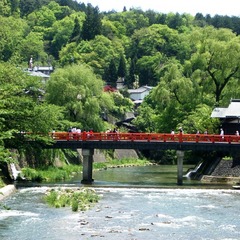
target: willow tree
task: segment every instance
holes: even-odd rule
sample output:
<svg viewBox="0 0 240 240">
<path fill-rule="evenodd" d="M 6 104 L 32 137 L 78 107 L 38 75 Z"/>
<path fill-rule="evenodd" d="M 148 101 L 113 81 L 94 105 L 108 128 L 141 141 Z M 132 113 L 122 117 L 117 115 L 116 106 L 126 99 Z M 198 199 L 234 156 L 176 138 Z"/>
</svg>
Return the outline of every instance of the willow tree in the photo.
<svg viewBox="0 0 240 240">
<path fill-rule="evenodd" d="M 100 131 L 104 130 L 105 124 L 101 117 L 103 113 L 107 111 L 112 108 L 113 104 L 112 98 L 103 92 L 103 88 L 104 84 L 102 80 L 95 75 L 91 69 L 91 68 L 85 65 L 72 65 L 61 69 L 57 69 L 52 75 L 47 85 L 47 90 L 46 99 L 49 103 L 64 107 L 65 119 L 70 121 L 74 123 L 77 127 L 88 129 L 92 128 L 95 131 Z"/>
<path fill-rule="evenodd" d="M 156 131 L 166 132 L 170 132 L 171 129 L 176 129 L 177 125 L 181 123 L 192 109 L 194 109 L 197 104 L 197 96 L 196 89 L 191 79 L 184 76 L 183 71 L 183 67 L 177 60 L 172 60 L 167 63 L 161 69 L 163 75 L 157 86 L 153 89 L 151 95 L 150 93 L 151 100 L 150 102 L 152 107 L 155 111 L 158 117 L 156 118 L 157 122 L 156 124 L 157 128 Z"/>
<path fill-rule="evenodd" d="M 200 77 L 202 86 L 213 94 L 215 99 L 215 103 L 218 104 L 222 100 L 224 91 L 234 82 L 238 82 L 240 77 L 240 37 L 228 29 L 216 29 L 212 27 L 207 27 L 195 29 L 191 34 L 190 41 L 194 42 L 196 51 L 191 58 L 191 74 L 197 71 L 201 71 Z M 240 95 L 236 96 L 240 97 Z"/>
</svg>

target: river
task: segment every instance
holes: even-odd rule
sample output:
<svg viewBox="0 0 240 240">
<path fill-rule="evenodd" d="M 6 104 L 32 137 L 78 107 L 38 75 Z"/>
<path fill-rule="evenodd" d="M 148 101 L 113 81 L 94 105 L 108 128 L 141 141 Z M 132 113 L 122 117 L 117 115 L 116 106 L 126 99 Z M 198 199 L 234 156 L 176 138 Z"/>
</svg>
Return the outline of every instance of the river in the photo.
<svg viewBox="0 0 240 240">
<path fill-rule="evenodd" d="M 12 209 L 8 210 L 0 209 L 0 240 L 40 240 L 44 239 L 53 240 L 86 240 L 90 239 L 123 240 L 154 240 L 158 239 L 185 240 L 227 240 L 240 239 L 240 195 L 239 190 L 233 190 L 230 186 L 208 185 L 195 181 L 184 179 L 183 186 L 176 186 L 176 166 L 148 166 L 146 167 L 116 168 L 103 171 L 94 172 L 93 176 L 95 180 L 92 186 L 101 197 L 100 201 L 91 209 L 85 212 L 74 213 L 68 208 L 55 209 L 46 205 L 42 199 L 47 189 L 54 187 L 68 186 L 73 187 L 81 187 L 79 176 L 70 182 L 18 188 L 17 192 L 1 202 Z"/>
</svg>

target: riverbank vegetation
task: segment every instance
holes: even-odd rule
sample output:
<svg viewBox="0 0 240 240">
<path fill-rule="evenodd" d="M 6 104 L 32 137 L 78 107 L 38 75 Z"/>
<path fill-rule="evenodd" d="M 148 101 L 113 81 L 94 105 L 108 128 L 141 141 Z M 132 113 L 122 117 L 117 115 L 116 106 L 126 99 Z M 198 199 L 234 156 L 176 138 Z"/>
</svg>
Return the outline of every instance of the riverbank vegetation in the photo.
<svg viewBox="0 0 240 240">
<path fill-rule="evenodd" d="M 38 182 L 55 182 L 69 180 L 73 175 L 82 171 L 82 166 L 78 165 L 74 165 L 70 164 L 72 165 L 66 165 L 62 167 L 56 167 L 50 166 L 52 167 L 36 168 L 29 168 L 29 167 L 21 169 L 21 174 L 23 178 L 24 179 L 29 181 Z"/>
<path fill-rule="evenodd" d="M 1 86 L 0 97 L 0 169 L 4 165 L 18 161 L 19 157 L 14 153 L 15 149 L 26 154 L 26 160 L 31 163 L 31 167 L 36 168 L 43 165 L 50 167 L 57 151 L 52 151 L 53 156 L 35 155 L 33 151 L 41 149 L 53 141 L 50 132 L 57 131 L 66 131 L 71 127 L 102 132 L 112 129 L 130 113 L 135 114 L 131 123 L 127 123 L 121 131 L 128 131 L 127 126 L 133 126 L 136 131 L 149 132 L 166 132 L 177 131 L 181 126 L 185 133 L 203 132 L 207 129 L 209 133 L 219 133 L 220 121 L 211 117 L 211 112 L 217 106 L 227 107 L 231 99 L 240 99 L 240 36 L 240 18 L 233 16 L 204 16 L 200 13 L 195 15 L 174 13 L 164 14 L 152 10 L 144 11 L 134 8 L 120 12 L 99 12 L 99 7 L 70 0 L 65 1 L 37 0 L 20 1 L 4 1 L 0 6 L 0 82 Z M 145 85 L 153 87 L 139 107 L 129 97 L 129 89 L 136 89 Z M 25 168 L 25 173 L 30 179 L 49 180 L 49 175 L 54 175 L 53 179 L 66 179 L 70 173 L 66 174 L 61 169 L 56 173 L 41 174 Z M 40 65 L 53 70 L 49 76 L 35 76 L 36 71 Z M 154 153 L 148 154 L 149 158 L 161 159 L 163 154 Z M 122 88 L 117 90 L 118 82 L 123 82 Z M 165 157 L 164 161 L 170 159 Z"/>
<path fill-rule="evenodd" d="M 73 212 L 81 211 L 85 211 L 89 209 L 89 208 L 93 206 L 93 204 L 98 202 L 100 198 L 93 189 L 89 188 L 80 188 L 76 189 L 72 188 L 60 188 L 56 189 L 52 189 L 48 191 L 44 197 L 44 199 L 50 206 L 58 208 L 63 207 L 69 207 L 71 208 Z"/>
<path fill-rule="evenodd" d="M 75 174 L 83 172 L 82 171 L 82 165 L 77 165 L 69 164 L 71 165 L 66 165 L 63 167 L 56 167 L 50 166 L 52 167 L 38 168 L 31 168 L 27 167 L 22 169 L 21 172 L 19 179 L 21 181 L 25 180 L 29 181 L 38 182 L 52 182 L 65 181 L 71 179 Z M 133 159 L 125 158 L 123 159 L 117 159 L 109 160 L 105 162 L 94 162 L 93 165 L 93 171 L 101 170 L 105 170 L 108 168 L 118 167 L 139 166 L 143 166 L 151 164 L 151 162 L 145 159 Z"/>
</svg>

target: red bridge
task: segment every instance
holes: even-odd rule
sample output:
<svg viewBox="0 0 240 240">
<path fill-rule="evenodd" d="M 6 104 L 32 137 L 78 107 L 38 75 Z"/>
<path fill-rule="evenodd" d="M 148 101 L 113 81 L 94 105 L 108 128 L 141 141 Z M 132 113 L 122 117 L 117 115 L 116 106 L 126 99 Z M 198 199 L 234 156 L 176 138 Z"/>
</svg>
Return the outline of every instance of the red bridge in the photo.
<svg viewBox="0 0 240 240">
<path fill-rule="evenodd" d="M 228 135 L 220 136 L 222 135 L 190 134 L 177 134 L 155 133 L 99 133 L 95 132 L 91 133 L 82 132 L 81 134 L 69 132 L 55 132 L 50 134 L 54 141 L 52 144 L 45 146 L 47 148 L 65 148 L 76 149 L 81 148 L 83 157 L 83 176 L 82 183 L 92 183 L 92 169 L 94 149 L 146 149 L 167 150 L 169 149 L 176 150 L 177 156 L 178 171 L 177 176 L 177 184 L 182 186 L 183 170 L 183 165 L 184 151 L 188 150 L 201 151 L 219 151 L 229 153 L 231 154 L 236 152 L 240 152 L 240 136 Z"/>
<path fill-rule="evenodd" d="M 223 136 L 211 134 L 181 134 L 153 133 L 102 133 L 96 132 L 90 133 L 84 132 L 80 133 L 64 132 L 56 132 L 51 134 L 55 143 L 48 147 L 53 148 L 70 148 L 74 149 L 78 148 L 95 149 L 95 148 L 102 149 L 160 149 L 164 150 L 166 149 L 185 150 L 224 151 L 240 151 L 240 136 L 231 135 L 227 135 Z"/>
</svg>

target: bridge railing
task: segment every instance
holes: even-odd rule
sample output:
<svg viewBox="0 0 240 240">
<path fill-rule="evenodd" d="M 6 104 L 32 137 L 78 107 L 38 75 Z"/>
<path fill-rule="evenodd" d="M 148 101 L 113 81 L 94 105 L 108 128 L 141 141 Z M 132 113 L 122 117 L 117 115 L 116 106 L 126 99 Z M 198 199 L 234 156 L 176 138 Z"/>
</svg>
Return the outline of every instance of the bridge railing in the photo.
<svg viewBox="0 0 240 240">
<path fill-rule="evenodd" d="M 230 143 L 240 143 L 240 137 L 233 135 L 227 135 L 223 136 L 210 134 L 182 134 L 154 133 L 112 133 L 96 132 L 90 133 L 84 132 L 80 133 L 64 132 L 54 132 L 56 133 L 51 133 L 51 137 L 55 140 L 60 141 L 146 141 L 177 142 L 193 142 L 198 143 L 202 142 L 213 143 L 219 142 Z"/>
</svg>

